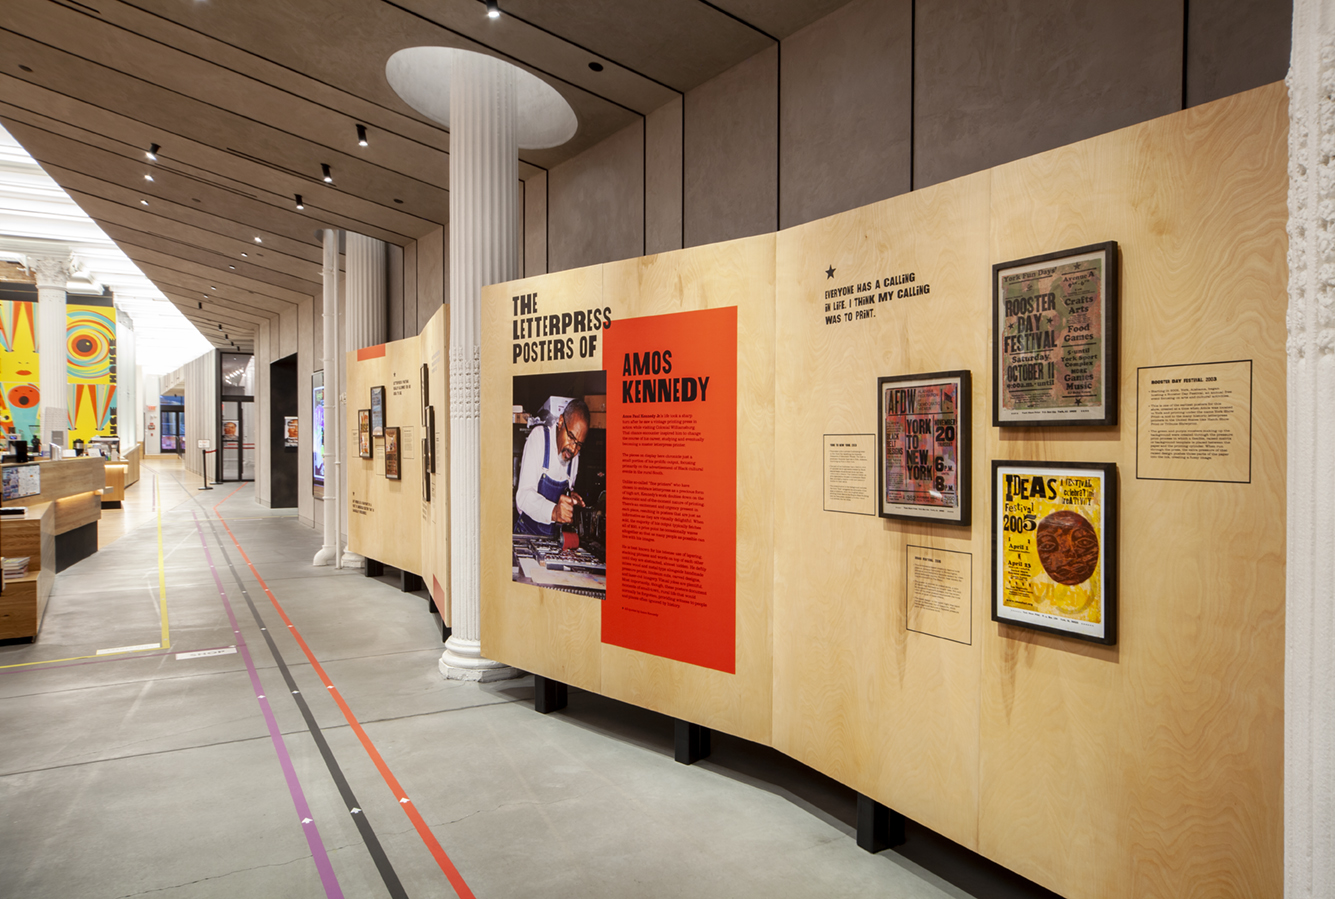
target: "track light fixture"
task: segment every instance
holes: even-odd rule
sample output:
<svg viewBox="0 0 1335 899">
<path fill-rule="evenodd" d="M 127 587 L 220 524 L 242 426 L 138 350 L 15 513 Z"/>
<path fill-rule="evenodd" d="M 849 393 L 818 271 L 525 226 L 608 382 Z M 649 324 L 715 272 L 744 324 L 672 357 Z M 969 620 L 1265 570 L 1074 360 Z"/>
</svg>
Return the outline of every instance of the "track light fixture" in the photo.
<svg viewBox="0 0 1335 899">
<path fill-rule="evenodd" d="M 356 126 L 358 138 L 358 145 L 361 147 L 368 147 L 367 132 L 365 125 L 361 124 L 357 124 Z"/>
<path fill-rule="evenodd" d="M 146 154 L 146 158 L 150 161 L 156 162 L 158 158 L 157 155 L 160 150 L 160 145 L 156 143 L 152 143 L 150 148 Z"/>
<path fill-rule="evenodd" d="M 304 206 L 303 199 L 301 194 L 295 194 L 295 208 L 300 211 L 300 210 L 304 210 Z"/>
<path fill-rule="evenodd" d="M 495 19 L 500 17 L 500 12 L 498 0 L 486 0 L 487 14 L 488 18 Z"/>
<path fill-rule="evenodd" d="M 330 165 L 326 163 L 322 163 L 323 180 L 325 183 L 332 184 L 333 180 Z"/>
</svg>

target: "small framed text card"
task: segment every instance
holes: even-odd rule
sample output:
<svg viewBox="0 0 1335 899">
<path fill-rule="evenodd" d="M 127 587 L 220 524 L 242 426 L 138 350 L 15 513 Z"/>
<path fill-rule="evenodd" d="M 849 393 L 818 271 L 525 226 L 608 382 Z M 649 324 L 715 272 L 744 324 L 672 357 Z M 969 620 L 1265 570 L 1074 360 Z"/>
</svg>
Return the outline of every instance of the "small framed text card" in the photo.
<svg viewBox="0 0 1335 899">
<path fill-rule="evenodd" d="M 1047 463 L 997 460 L 993 462 L 992 583 L 992 620 L 1109 645 L 1116 643 L 1116 509 L 1117 468 L 1114 463 Z"/>
<path fill-rule="evenodd" d="M 993 265 L 993 426 L 1116 425 L 1118 409 L 1118 249 L 1115 241 Z"/>
<path fill-rule="evenodd" d="M 885 518 L 921 520 L 960 525 L 970 525 L 971 419 L 971 379 L 968 370 L 878 378 L 878 513 Z"/>
</svg>

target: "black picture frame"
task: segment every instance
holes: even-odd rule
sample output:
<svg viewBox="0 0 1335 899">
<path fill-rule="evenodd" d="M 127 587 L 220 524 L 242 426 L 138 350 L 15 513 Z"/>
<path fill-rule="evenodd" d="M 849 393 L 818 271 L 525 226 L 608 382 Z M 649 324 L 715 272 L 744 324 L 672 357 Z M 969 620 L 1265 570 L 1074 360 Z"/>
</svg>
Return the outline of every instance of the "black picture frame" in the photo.
<svg viewBox="0 0 1335 899">
<path fill-rule="evenodd" d="M 430 403 L 429 374 L 429 363 L 423 362 L 420 367 L 420 391 L 421 423 L 424 428 L 427 426 L 427 409 Z"/>
<path fill-rule="evenodd" d="M 373 437 L 383 437 L 385 424 L 385 389 L 382 385 L 370 388 L 371 421 L 372 433 Z"/>
<path fill-rule="evenodd" d="M 384 432 L 385 466 L 385 475 L 387 479 L 396 480 L 401 480 L 401 433 L 399 427 L 385 427 Z"/>
<path fill-rule="evenodd" d="M 1118 469 L 1115 463 L 1065 462 L 1039 462 L 1023 460 L 993 460 L 991 487 L 991 619 L 999 623 L 1106 645 L 1116 645 L 1118 629 Z M 1076 501 L 1091 490 L 1085 483 L 1098 481 L 1097 503 Z M 1091 622 L 1086 611 L 1090 602 L 1098 602 L 1098 622 Z M 1090 566 L 1089 531 L 1097 538 L 1097 554 Z M 1083 594 L 1090 594 L 1082 607 L 1075 605 Z"/>
<path fill-rule="evenodd" d="M 431 474 L 436 474 L 437 470 L 436 433 L 435 407 L 430 405 L 427 409 L 427 427 L 428 453 L 424 454 L 423 458 Z"/>
<path fill-rule="evenodd" d="M 992 273 L 992 395 L 994 427 L 1113 426 L 1119 421 L 1120 259 L 1117 241 L 1107 241 L 996 264 Z M 1063 278 L 1075 292 L 1044 290 Z M 1091 276 L 1097 271 L 1098 298 L 1089 296 Z M 1017 399 L 1024 394 L 1031 406 Z M 1012 289 L 1007 297 L 1006 281 Z"/>
<path fill-rule="evenodd" d="M 358 413 L 358 443 L 359 457 L 365 459 L 371 459 L 373 455 L 373 444 L 370 424 L 371 410 L 362 408 Z"/>
<path fill-rule="evenodd" d="M 423 499 L 426 503 L 431 501 L 431 473 L 428 465 L 424 464 L 422 466 L 423 481 L 422 485 L 423 495 Z M 424 436 L 421 441 L 422 451 L 422 459 L 425 461 L 428 457 L 428 440 Z"/>
<path fill-rule="evenodd" d="M 877 514 L 884 518 L 965 526 L 971 525 L 972 461 L 972 395 L 971 372 L 967 370 L 879 377 L 877 383 Z M 926 496 L 943 495 L 953 488 L 954 504 L 927 501 L 915 502 L 905 496 L 910 481 L 921 482 L 927 480 Z M 910 453 L 926 453 L 925 464 L 910 464 Z M 955 409 L 945 409 L 945 399 L 953 393 Z M 938 390 L 937 411 L 932 412 L 933 392 Z M 917 411 L 906 408 L 904 403 L 921 403 Z M 912 429 L 926 427 L 927 434 L 909 433 Z M 889 498 L 891 490 L 900 494 L 893 501 Z M 929 447 L 921 446 L 925 436 Z M 897 419 L 894 429 L 887 427 Z"/>
</svg>

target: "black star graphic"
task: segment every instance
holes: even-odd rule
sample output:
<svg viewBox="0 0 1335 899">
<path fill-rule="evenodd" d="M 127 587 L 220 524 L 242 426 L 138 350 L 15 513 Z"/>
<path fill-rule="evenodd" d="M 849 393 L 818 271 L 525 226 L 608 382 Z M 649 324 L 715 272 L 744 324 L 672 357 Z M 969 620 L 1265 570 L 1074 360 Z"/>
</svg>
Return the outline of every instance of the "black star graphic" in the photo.
<svg viewBox="0 0 1335 899">
<path fill-rule="evenodd" d="M 835 269 L 832 265 L 826 270 L 827 279 L 831 279 L 834 277 Z"/>
</svg>

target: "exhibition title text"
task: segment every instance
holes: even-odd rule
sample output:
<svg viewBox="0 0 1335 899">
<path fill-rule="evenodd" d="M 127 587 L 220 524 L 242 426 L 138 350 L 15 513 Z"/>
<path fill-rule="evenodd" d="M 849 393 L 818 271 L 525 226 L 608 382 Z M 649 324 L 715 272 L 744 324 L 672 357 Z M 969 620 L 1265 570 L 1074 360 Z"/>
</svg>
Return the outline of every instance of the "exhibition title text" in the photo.
<svg viewBox="0 0 1335 899">
<path fill-rule="evenodd" d="M 611 307 L 540 315 L 537 292 L 513 297 L 512 349 L 512 364 L 555 361 L 596 356 L 598 351 L 598 332 L 610 328 L 612 320 Z"/>
</svg>

